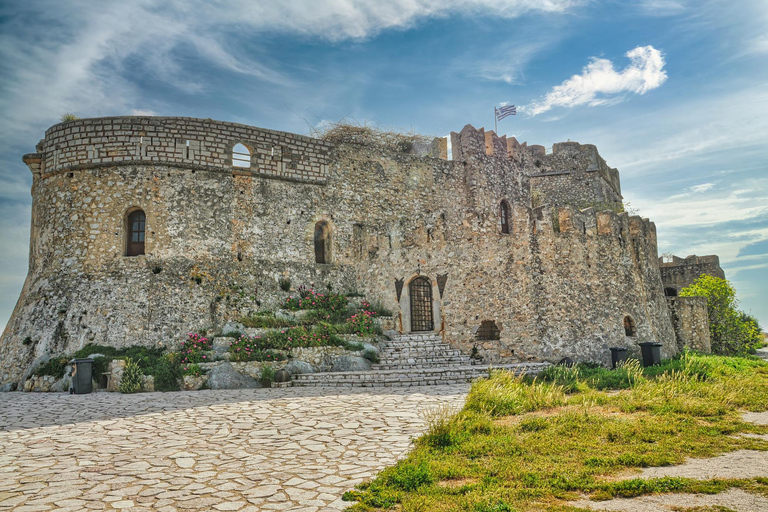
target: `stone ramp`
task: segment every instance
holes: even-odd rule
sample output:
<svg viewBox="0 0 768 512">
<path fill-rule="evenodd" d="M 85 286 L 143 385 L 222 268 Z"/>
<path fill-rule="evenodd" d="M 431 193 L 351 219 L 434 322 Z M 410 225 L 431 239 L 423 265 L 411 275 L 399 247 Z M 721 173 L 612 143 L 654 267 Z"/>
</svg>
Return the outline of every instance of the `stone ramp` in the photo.
<svg viewBox="0 0 768 512">
<path fill-rule="evenodd" d="M 332 372 L 293 375 L 293 386 L 352 387 L 409 387 L 435 385 L 451 385 L 467 383 L 488 374 L 489 366 L 474 360 L 460 351 L 443 342 L 439 335 L 431 333 L 394 336 L 381 344 L 380 363 L 374 364 L 369 371 Z M 493 369 L 503 369 L 521 373 L 536 375 L 548 365 L 548 363 L 512 363 L 514 364 L 492 365 Z"/>
</svg>

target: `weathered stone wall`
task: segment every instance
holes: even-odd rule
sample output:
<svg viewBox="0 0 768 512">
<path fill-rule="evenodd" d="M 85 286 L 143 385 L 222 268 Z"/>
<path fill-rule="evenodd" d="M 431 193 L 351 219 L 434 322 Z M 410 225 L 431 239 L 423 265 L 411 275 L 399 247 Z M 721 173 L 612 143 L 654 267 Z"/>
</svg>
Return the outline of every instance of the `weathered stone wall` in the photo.
<svg viewBox="0 0 768 512">
<path fill-rule="evenodd" d="M 621 188 L 618 170 L 608 167 L 594 145 L 575 142 L 561 142 L 552 146 L 552 153 L 547 155 L 543 153 L 541 146 L 529 146 L 529 148 L 541 148 L 527 151 L 527 159 L 532 161 L 528 166 L 531 170 L 531 188 L 533 192 L 534 207 L 538 203 L 558 206 L 569 205 L 579 208 L 597 207 L 617 210 L 622 204 Z"/>
<path fill-rule="evenodd" d="M 711 353 L 711 344 L 707 306 L 707 299 L 703 297 L 667 297 L 667 302 L 670 309 L 677 342 L 678 351 L 686 348 L 707 353 Z"/>
<path fill-rule="evenodd" d="M 299 135 L 251 127 L 240 124 L 181 117 L 112 117 L 110 118 L 84 119 L 58 124 L 48 130 L 38 151 L 45 155 L 39 171 L 45 175 L 66 169 L 83 167 L 90 168 L 118 163 L 173 164 L 185 168 L 207 168 L 216 172 L 232 172 L 232 148 L 239 143 L 247 147 L 251 154 L 249 169 L 238 168 L 234 171 L 281 178 L 313 182 L 325 182 L 327 175 L 327 153 L 329 145 L 319 140 Z"/>
<path fill-rule="evenodd" d="M 703 274 L 725 279 L 725 275 L 719 263 L 719 257 L 715 255 L 701 256 L 692 255 L 685 258 L 680 258 L 676 256 L 672 256 L 672 262 L 664 262 L 662 257 L 659 258 L 659 265 L 663 284 L 668 293 L 673 289 L 676 296 L 681 289 L 687 287 Z"/>
<path fill-rule="evenodd" d="M 294 288 L 302 285 L 362 292 L 398 313 L 397 324 L 404 332 L 411 329 L 409 282 L 422 275 L 432 283 L 434 328 L 443 331 L 445 340 L 469 353 L 474 347 L 490 361 L 577 359 L 608 361 L 608 346 L 661 340 L 668 356 L 677 350 L 658 272 L 655 227 L 646 220 L 603 212 L 531 207 L 531 174 L 538 172 L 533 156 L 559 163 L 576 154 L 570 168 L 583 173 L 595 160 L 589 146 L 565 146 L 548 159 L 536 145 L 529 148 L 468 126 L 453 135 L 453 161 L 430 156 L 446 154 L 442 144 L 409 154 L 369 145 L 331 145 L 294 135 L 234 125 L 182 118 L 118 118 L 65 123 L 51 128 L 35 154 L 24 156 L 34 175 L 30 269 L 21 297 L 0 342 L 0 381 L 18 380 L 31 363 L 49 354 L 76 350 L 89 342 L 119 346 L 177 343 L 191 330 L 217 327 L 252 310 L 279 305 L 288 295 L 279 288 L 279 279 L 289 278 Z M 259 138 L 285 149 L 291 140 L 304 145 L 312 175 L 291 176 L 262 172 Z M 96 139 L 115 137 L 127 152 L 143 136 L 169 149 L 154 161 L 87 152 Z M 126 214 L 136 207 L 147 213 L 145 256 L 125 257 Z M 314 257 L 314 227 L 321 220 L 330 226 L 330 264 L 316 264 Z M 253 148 L 252 172 L 233 169 L 229 154 L 236 141 Z M 192 163 L 167 143 L 194 135 L 203 145 Z M 494 320 L 502 333 L 499 341 L 476 340 L 477 327 L 485 320 Z M 501 233 L 499 210 L 502 199 L 510 205 L 510 233 Z M 629 314 L 637 324 L 637 336 L 625 337 L 621 321 Z M 435 278 L 448 274 L 444 297 L 440 297 Z M 403 278 L 404 288 L 398 303 L 394 280 Z M 93 126 L 114 127 L 104 138 Z"/>
</svg>

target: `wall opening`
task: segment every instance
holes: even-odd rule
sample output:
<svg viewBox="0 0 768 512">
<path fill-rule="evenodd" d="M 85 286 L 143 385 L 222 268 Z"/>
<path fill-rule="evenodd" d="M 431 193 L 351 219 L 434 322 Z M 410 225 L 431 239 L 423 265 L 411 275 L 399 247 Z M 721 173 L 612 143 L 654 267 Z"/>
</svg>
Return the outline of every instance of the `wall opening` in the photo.
<svg viewBox="0 0 768 512">
<path fill-rule="evenodd" d="M 423 276 L 413 279 L 409 284 L 409 290 L 411 317 L 411 331 L 417 332 L 434 331 L 432 288 L 430 280 Z"/>
<path fill-rule="evenodd" d="M 676 289 L 671 287 L 666 287 L 668 288 L 664 288 L 664 295 L 668 297 L 674 297 L 678 296 L 678 293 Z"/>
<path fill-rule="evenodd" d="M 126 228 L 126 256 L 136 256 L 145 254 L 145 239 L 146 217 L 143 210 L 138 209 L 129 213 L 127 217 Z"/>
<path fill-rule="evenodd" d="M 626 336 L 635 337 L 637 336 L 637 332 L 635 323 L 631 316 L 625 316 L 623 322 L 625 333 Z"/>
<path fill-rule="evenodd" d="M 484 320 L 481 324 L 477 331 L 476 335 L 476 339 L 480 341 L 485 341 L 500 340 L 500 330 L 494 321 L 490 320 Z"/>
<path fill-rule="evenodd" d="M 500 204 L 500 212 L 501 232 L 506 234 L 510 234 L 510 221 L 509 223 L 510 215 L 510 208 L 508 203 L 506 200 L 502 200 Z"/>
<path fill-rule="evenodd" d="M 251 154 L 249 149 L 245 145 L 238 143 L 233 147 L 232 154 L 232 163 L 233 167 L 242 168 L 247 169 L 251 167 Z"/>
<path fill-rule="evenodd" d="M 314 241 L 315 259 L 316 263 L 322 264 L 331 263 L 331 258 L 330 250 L 331 248 L 330 231 L 328 223 L 324 221 L 320 221 L 315 224 L 314 237 Z"/>
</svg>

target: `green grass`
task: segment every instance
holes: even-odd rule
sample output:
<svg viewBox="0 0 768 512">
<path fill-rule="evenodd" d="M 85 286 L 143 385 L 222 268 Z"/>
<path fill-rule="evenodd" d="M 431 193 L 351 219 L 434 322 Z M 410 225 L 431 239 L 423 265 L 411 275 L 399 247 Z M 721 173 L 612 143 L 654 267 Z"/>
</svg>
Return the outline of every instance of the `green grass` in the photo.
<svg viewBox="0 0 768 512">
<path fill-rule="evenodd" d="M 355 511 L 396 509 L 406 511 L 491 511 L 578 510 L 566 504 L 585 495 L 598 499 L 670 492 L 719 492 L 733 486 L 765 494 L 767 479 L 715 481 L 702 482 L 675 478 L 618 480 L 614 476 L 645 467 L 678 464 L 690 457 L 710 457 L 737 449 L 768 450 L 768 442 L 754 438 L 733 436 L 740 432 L 768 433 L 768 427 L 742 422 L 739 411 L 768 409 L 768 364 L 755 358 L 709 356 L 688 354 L 655 368 L 642 369 L 633 361 L 614 371 L 585 366 L 550 370 L 536 381 L 499 372 L 473 385 L 462 411 L 437 410 L 428 415 L 428 433 L 415 441 L 415 448 L 407 458 L 346 495 Z"/>
</svg>

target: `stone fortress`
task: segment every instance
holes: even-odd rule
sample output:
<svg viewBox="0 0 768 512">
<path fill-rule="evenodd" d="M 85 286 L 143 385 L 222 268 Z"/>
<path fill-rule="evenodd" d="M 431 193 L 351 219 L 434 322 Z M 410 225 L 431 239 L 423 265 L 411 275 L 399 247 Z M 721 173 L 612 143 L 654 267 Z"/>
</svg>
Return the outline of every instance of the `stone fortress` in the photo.
<svg viewBox="0 0 768 512">
<path fill-rule="evenodd" d="M 70 353 L 89 343 L 118 346 L 174 344 L 198 328 L 219 329 L 228 321 L 286 300 L 285 284 L 360 293 L 396 312 L 388 327 L 403 333 L 435 332 L 454 349 L 480 355 L 486 363 L 574 360 L 608 362 L 610 346 L 625 346 L 636 356 L 640 342 L 660 341 L 667 357 L 688 346 L 706 350 L 710 346 L 705 303 L 697 298 L 666 297 L 662 277 L 675 275 L 674 266 L 659 263 L 655 224 L 623 212 L 618 170 L 609 167 L 593 146 L 570 142 L 554 144 L 551 151 L 468 126 L 451 136 L 451 159 L 446 139 L 404 139 L 393 145 L 354 140 L 337 142 L 212 120 L 175 117 L 113 117 L 69 121 L 50 127 L 34 152 L 23 157 L 33 175 L 29 272 L 16 307 L 0 341 L 0 384 L 22 381 L 33 365 L 51 354 Z"/>
</svg>

